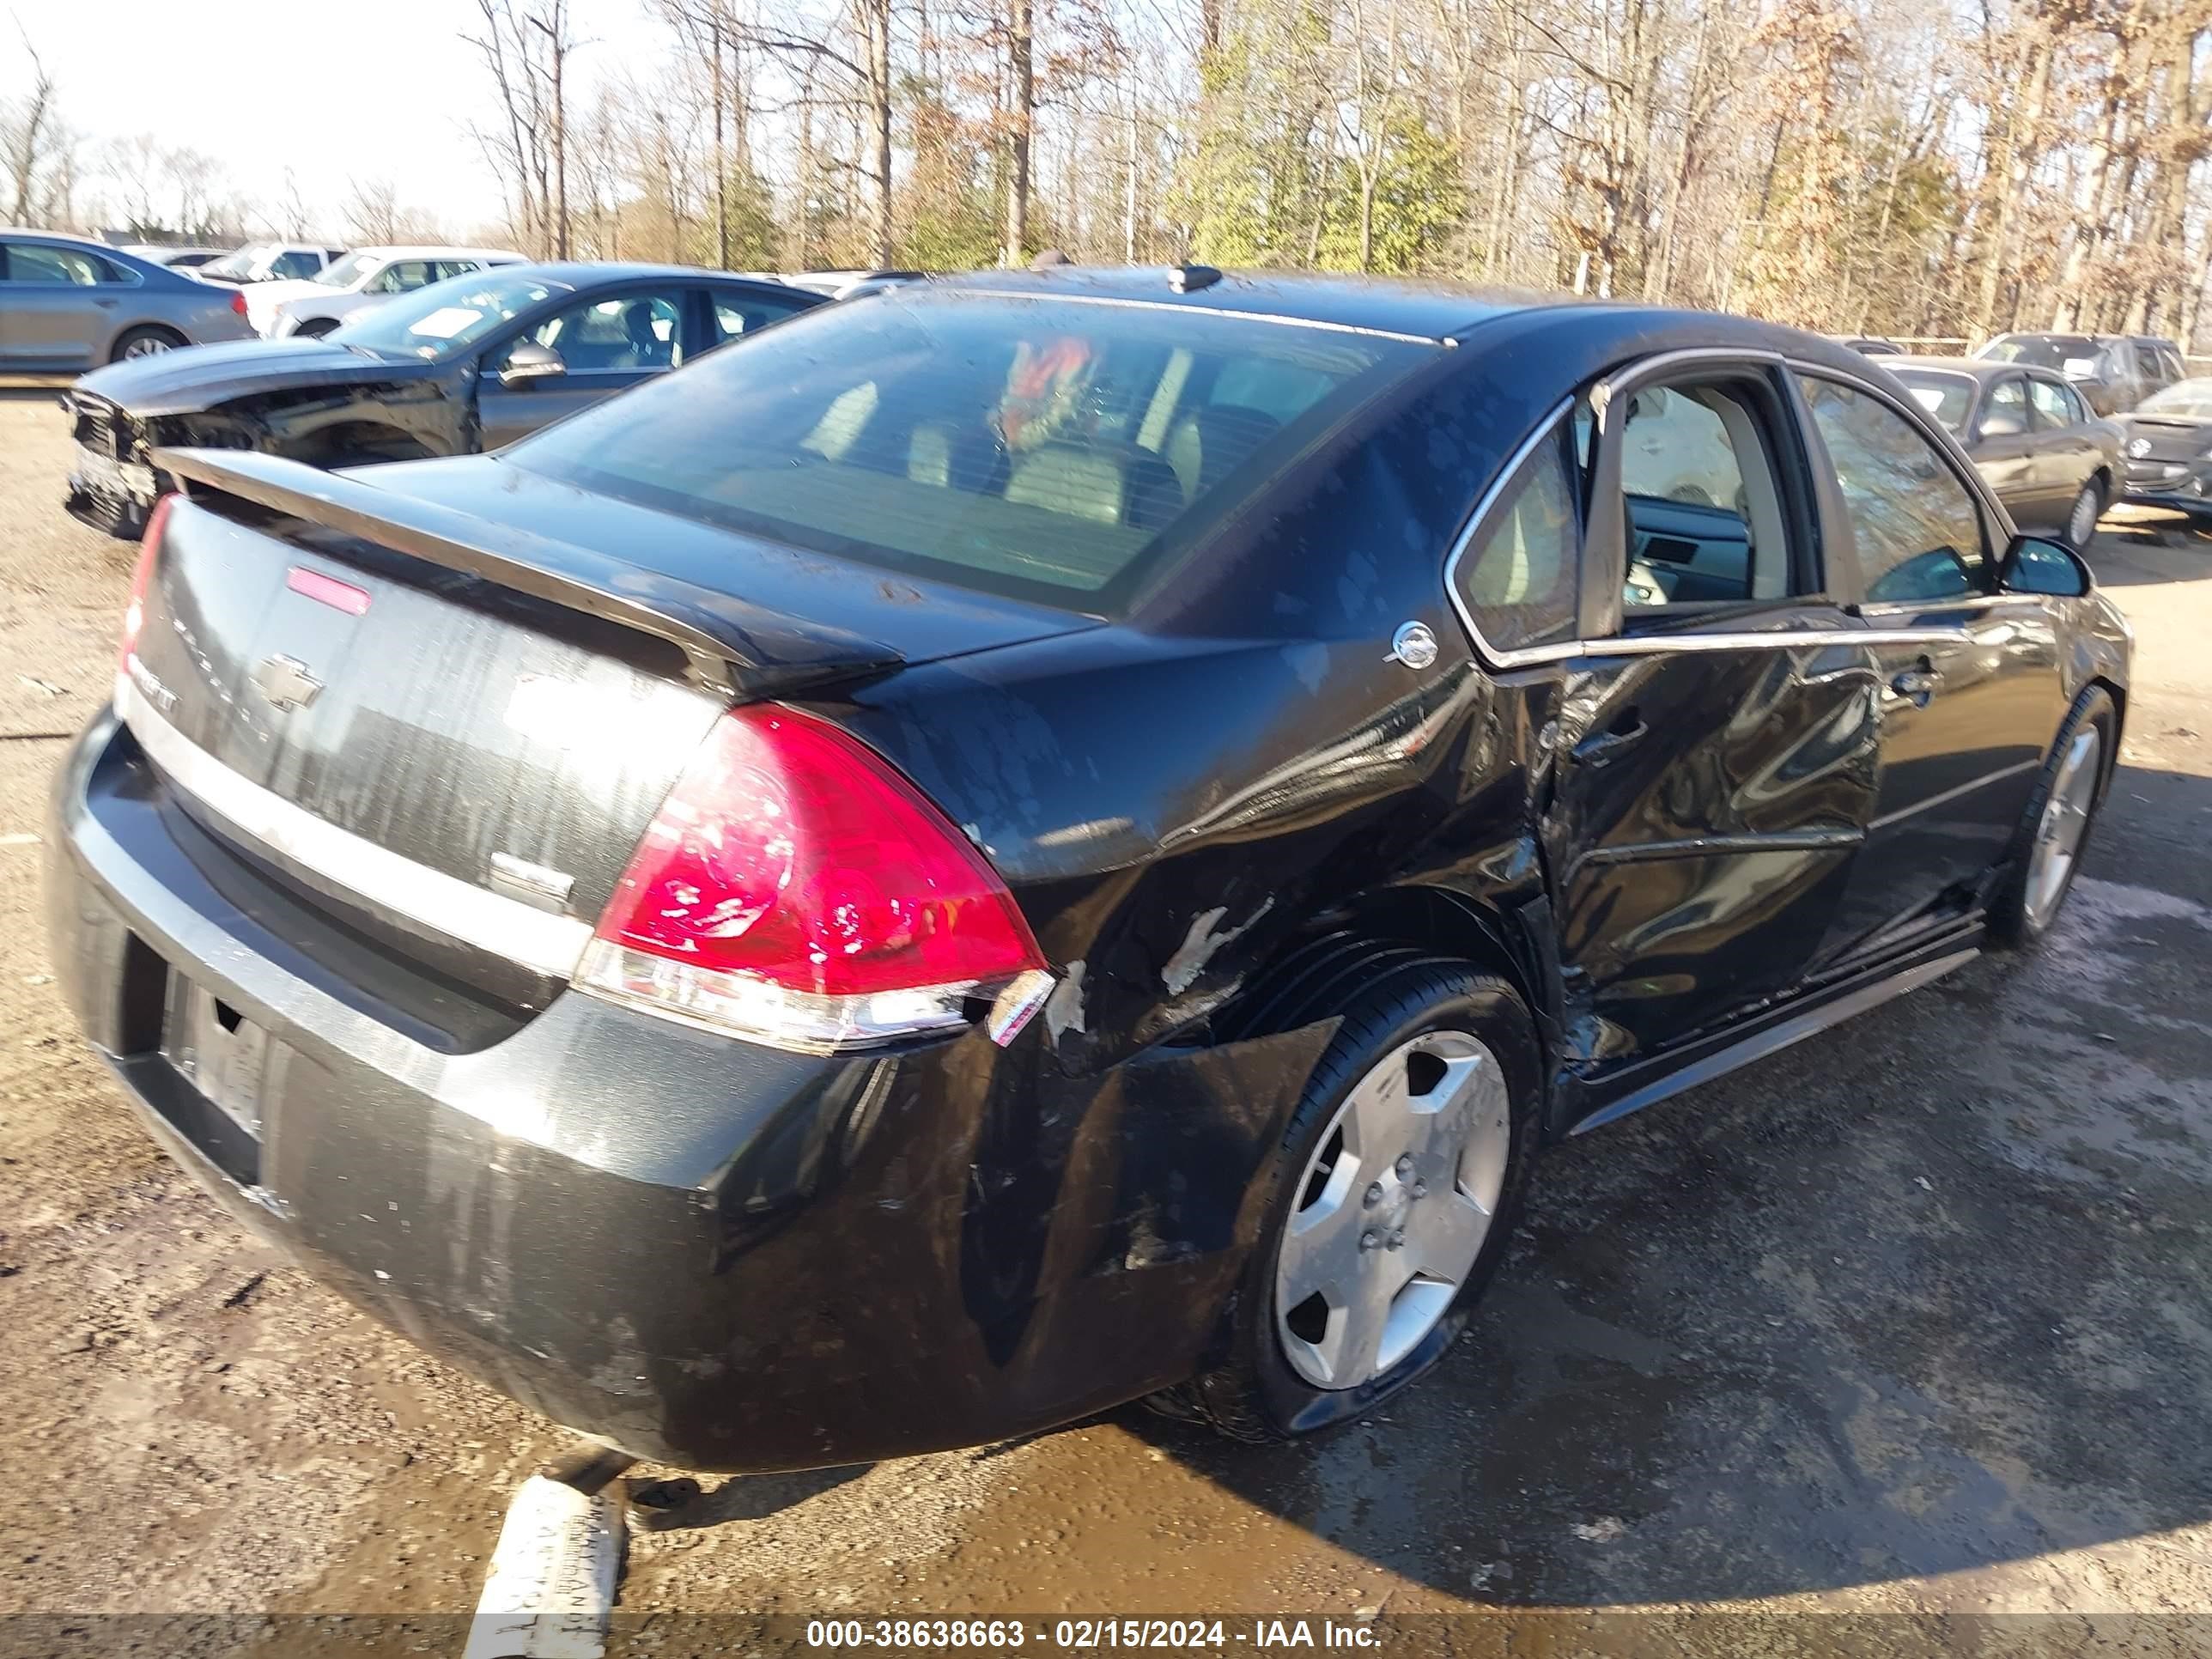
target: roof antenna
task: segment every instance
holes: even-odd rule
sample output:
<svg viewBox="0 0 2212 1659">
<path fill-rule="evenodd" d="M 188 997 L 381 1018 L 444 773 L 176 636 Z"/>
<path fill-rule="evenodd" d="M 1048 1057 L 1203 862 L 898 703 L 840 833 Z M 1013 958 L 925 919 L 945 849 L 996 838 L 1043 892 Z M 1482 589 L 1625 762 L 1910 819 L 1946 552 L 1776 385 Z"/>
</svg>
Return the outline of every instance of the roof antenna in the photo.
<svg viewBox="0 0 2212 1659">
<path fill-rule="evenodd" d="M 1209 265 L 1188 263 L 1170 267 L 1167 273 L 1170 288 L 1178 294 L 1197 292 L 1220 282 L 1223 277 L 1222 270 Z"/>
</svg>

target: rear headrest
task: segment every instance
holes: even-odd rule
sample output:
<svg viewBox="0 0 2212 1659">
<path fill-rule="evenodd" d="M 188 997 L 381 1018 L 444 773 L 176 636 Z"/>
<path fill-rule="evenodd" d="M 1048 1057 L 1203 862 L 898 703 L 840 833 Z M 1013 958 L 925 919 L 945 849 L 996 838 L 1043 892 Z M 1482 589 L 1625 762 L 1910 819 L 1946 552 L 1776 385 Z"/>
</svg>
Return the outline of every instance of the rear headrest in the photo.
<svg viewBox="0 0 2212 1659">
<path fill-rule="evenodd" d="M 1203 407 L 1177 423 L 1169 436 L 1164 456 L 1176 476 L 1186 500 L 1192 500 L 1215 483 L 1280 428 L 1280 422 L 1263 410 L 1243 405 L 1218 404 Z"/>
<path fill-rule="evenodd" d="M 1182 493 L 1174 471 L 1158 456 L 1144 450 L 1054 441 L 1014 459 L 1004 494 L 1006 499 L 1102 523 L 1156 530 L 1171 520 L 1182 507 Z"/>
</svg>

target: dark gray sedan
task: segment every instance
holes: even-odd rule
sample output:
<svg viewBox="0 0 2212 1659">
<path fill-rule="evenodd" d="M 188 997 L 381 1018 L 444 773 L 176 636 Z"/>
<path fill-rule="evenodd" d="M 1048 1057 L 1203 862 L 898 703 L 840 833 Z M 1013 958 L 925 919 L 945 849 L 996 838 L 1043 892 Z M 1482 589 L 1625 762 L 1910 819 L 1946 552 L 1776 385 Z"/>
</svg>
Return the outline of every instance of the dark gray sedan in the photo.
<svg viewBox="0 0 2212 1659">
<path fill-rule="evenodd" d="M 2016 363 L 1987 360 L 1907 356 L 1883 360 L 1921 405 L 1952 430 L 2021 531 L 2057 532 L 2076 550 L 2087 547 L 2104 509 L 2115 497 L 2122 475 L 2120 429 L 2094 412 L 2079 392 L 2056 372 Z"/>
<path fill-rule="evenodd" d="M 0 229 L 0 370 L 19 373 L 70 373 L 185 346 L 252 337 L 240 295 L 114 247 L 59 234 Z"/>
<path fill-rule="evenodd" d="M 393 300 L 323 337 L 250 341 L 108 367 L 82 378 L 65 399 L 77 446 L 65 506 L 80 519 L 129 538 L 140 533 L 155 498 L 175 484 L 152 465 L 149 451 L 163 444 L 258 451 L 330 467 L 474 453 L 498 447 L 601 398 L 640 384 L 727 342 L 826 301 L 821 295 L 777 283 L 691 268 L 581 263 L 511 266 L 453 277 Z"/>
<path fill-rule="evenodd" d="M 2122 421 L 2125 460 L 2125 499 L 2133 503 L 2170 508 L 2185 513 L 2201 525 L 2212 520 L 2212 379 L 2184 380 L 2154 394 Z"/>
</svg>

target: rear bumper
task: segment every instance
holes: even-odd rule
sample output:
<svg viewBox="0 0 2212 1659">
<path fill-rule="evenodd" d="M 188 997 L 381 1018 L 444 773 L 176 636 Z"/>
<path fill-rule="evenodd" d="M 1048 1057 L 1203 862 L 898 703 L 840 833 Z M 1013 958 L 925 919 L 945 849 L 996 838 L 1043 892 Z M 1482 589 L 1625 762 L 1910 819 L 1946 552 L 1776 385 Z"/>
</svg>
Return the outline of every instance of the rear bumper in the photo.
<svg viewBox="0 0 2212 1659">
<path fill-rule="evenodd" d="M 53 957 L 76 1014 L 149 1129 L 234 1215 L 400 1333 L 550 1417 L 644 1456 L 704 1470 L 815 1467 L 976 1443 L 1061 1423 L 1179 1380 L 1201 1362 L 1251 1244 L 1273 1146 L 1329 1028 L 1139 1060 L 1087 1079 L 1062 1075 L 1035 1026 L 1004 1052 L 979 1034 L 890 1056 L 823 1059 L 779 1054 L 567 993 L 512 1034 L 469 1053 L 425 1046 L 376 1016 L 345 979 L 258 921 L 256 905 L 176 827 L 179 806 L 125 730 L 103 712 L 74 747 L 57 781 L 47 890 Z M 236 1129 L 160 1051 L 167 986 L 179 974 L 267 1032 L 258 1140 Z"/>
</svg>

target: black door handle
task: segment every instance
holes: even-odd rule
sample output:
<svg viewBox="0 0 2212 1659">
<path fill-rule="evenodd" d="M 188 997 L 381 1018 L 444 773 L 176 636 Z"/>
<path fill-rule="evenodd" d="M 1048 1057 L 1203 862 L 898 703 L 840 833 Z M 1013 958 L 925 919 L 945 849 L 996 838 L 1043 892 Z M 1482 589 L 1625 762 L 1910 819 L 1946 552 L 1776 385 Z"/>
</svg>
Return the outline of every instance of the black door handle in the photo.
<svg viewBox="0 0 2212 1659">
<path fill-rule="evenodd" d="M 1631 708 L 1621 712 L 1607 729 L 1582 739 L 1571 752 L 1577 763 L 1594 767 L 1606 766 L 1648 735 L 1650 727 L 1641 720 L 1638 709 Z"/>
</svg>

